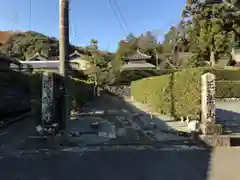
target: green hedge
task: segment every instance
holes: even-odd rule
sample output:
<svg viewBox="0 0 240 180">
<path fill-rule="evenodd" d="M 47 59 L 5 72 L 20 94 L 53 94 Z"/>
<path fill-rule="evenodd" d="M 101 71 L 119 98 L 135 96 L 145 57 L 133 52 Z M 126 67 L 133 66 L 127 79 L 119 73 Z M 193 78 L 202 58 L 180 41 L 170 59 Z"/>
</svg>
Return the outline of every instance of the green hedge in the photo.
<svg viewBox="0 0 240 180">
<path fill-rule="evenodd" d="M 135 100 L 145 103 L 149 104 L 155 111 L 165 114 L 171 115 L 175 117 L 185 116 L 189 115 L 195 117 L 200 117 L 201 95 L 201 76 L 207 72 L 211 72 L 215 74 L 217 80 L 222 80 L 216 82 L 216 93 L 218 98 L 240 97 L 240 81 L 229 81 L 231 77 L 235 80 L 240 76 L 240 71 L 232 70 L 219 70 L 207 68 L 195 68 L 193 69 L 188 69 L 176 72 L 166 75 L 147 78 L 135 81 L 131 83 L 132 95 Z"/>
<path fill-rule="evenodd" d="M 67 84 L 69 87 L 70 92 L 69 90 L 70 95 L 69 95 L 72 100 L 76 106 L 80 106 L 92 97 L 93 93 L 93 85 L 82 80 L 77 78 L 71 77 L 70 77 L 68 82 L 67 83 Z M 42 75 L 43 71 L 35 71 L 34 73 L 30 75 L 31 85 L 32 92 L 34 97 L 41 99 L 42 83 Z M 60 80 L 61 78 L 59 74 L 55 72 L 51 72 L 56 76 L 56 79 Z"/>
<path fill-rule="evenodd" d="M 222 80 L 224 81 L 216 81 L 216 98 L 232 98 L 232 97 L 236 98 L 240 98 L 240 81 L 226 81 Z"/>
<path fill-rule="evenodd" d="M 167 70 L 149 69 L 137 69 L 133 70 L 129 69 L 128 70 L 124 70 L 120 72 L 120 73 L 116 78 L 114 84 L 127 84 L 137 80 L 149 77 L 158 76 L 168 74 L 172 72 L 175 72 L 180 70 L 174 69 Z"/>
<path fill-rule="evenodd" d="M 159 76 L 163 75 L 170 74 L 173 72 L 177 72 L 182 70 L 180 69 L 165 69 L 167 70 L 161 69 L 144 69 L 132 70 L 131 69 L 122 71 L 121 72 L 116 79 L 114 83 L 117 84 L 132 83 L 130 82 L 145 78 L 155 76 Z M 235 81 L 240 80 L 240 69 L 227 69 L 209 68 L 199 68 L 197 69 L 201 69 L 202 72 L 210 72 L 216 75 L 216 80 L 230 80 Z"/>
<path fill-rule="evenodd" d="M 240 69 L 219 69 L 213 68 L 215 69 L 207 68 L 203 70 L 206 72 L 210 72 L 216 75 L 216 80 L 221 80 L 236 81 L 240 80 Z"/>
</svg>

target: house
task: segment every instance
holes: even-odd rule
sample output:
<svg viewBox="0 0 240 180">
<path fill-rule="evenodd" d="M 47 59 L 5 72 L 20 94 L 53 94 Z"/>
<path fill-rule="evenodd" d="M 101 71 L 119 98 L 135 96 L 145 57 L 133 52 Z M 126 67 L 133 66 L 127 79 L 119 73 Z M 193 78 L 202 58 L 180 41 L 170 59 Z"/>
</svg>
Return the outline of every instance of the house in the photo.
<svg viewBox="0 0 240 180">
<path fill-rule="evenodd" d="M 49 60 L 49 58 L 39 53 L 36 53 L 35 55 L 26 61 L 19 61 L 24 65 L 31 65 L 33 69 L 39 69 L 52 70 L 56 70 L 58 71 L 59 66 L 59 62 L 56 60 Z"/>
<path fill-rule="evenodd" d="M 86 53 L 78 50 L 76 50 L 71 54 L 70 53 L 69 57 L 70 62 L 71 60 L 82 59 L 87 55 L 84 54 Z"/>
<path fill-rule="evenodd" d="M 59 57 L 55 57 L 50 59 L 47 57 L 39 53 L 36 53 L 36 55 L 26 61 L 21 61 L 22 65 L 23 64 L 31 65 L 33 69 L 39 69 L 50 70 L 59 71 L 60 62 L 59 59 L 58 61 Z M 71 68 L 77 70 L 83 70 L 83 71 L 87 69 L 89 64 L 90 63 L 85 60 L 81 58 L 84 58 L 84 54 L 78 53 L 80 52 L 75 51 L 75 52 L 69 55 L 70 65 Z"/>
<path fill-rule="evenodd" d="M 136 69 L 143 68 L 152 69 L 156 68 L 156 66 L 147 62 L 151 57 L 152 56 L 149 56 L 143 53 L 138 50 L 136 52 L 129 54 L 128 55 L 124 57 L 124 64 L 122 68 L 123 69 Z"/>
</svg>

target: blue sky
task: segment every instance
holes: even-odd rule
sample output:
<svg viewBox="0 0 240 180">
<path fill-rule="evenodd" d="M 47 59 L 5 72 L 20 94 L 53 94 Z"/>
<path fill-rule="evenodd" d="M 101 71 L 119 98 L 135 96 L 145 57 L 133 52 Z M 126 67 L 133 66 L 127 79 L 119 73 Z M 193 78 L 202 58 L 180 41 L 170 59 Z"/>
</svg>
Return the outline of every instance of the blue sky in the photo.
<svg viewBox="0 0 240 180">
<path fill-rule="evenodd" d="M 77 45 L 84 46 L 89 44 L 89 40 L 93 38 L 99 40 L 99 47 L 104 50 L 114 51 L 117 47 L 118 41 L 125 38 L 129 32 L 122 21 L 124 29 L 124 33 L 121 29 L 119 23 L 113 13 L 108 0 L 70 0 L 70 43 Z M 30 29 L 51 36 L 58 38 L 59 36 L 59 27 L 58 29 L 59 21 L 58 17 L 59 9 L 59 0 L 0 0 L 0 30 L 18 30 L 25 31 Z M 177 24 L 180 19 L 180 15 L 186 1 L 187 0 L 116 0 L 126 20 L 131 32 L 135 35 L 139 35 L 148 30 L 152 30 L 161 37 L 167 32 L 171 25 Z M 116 6 L 114 8 L 120 19 L 121 17 Z"/>
</svg>

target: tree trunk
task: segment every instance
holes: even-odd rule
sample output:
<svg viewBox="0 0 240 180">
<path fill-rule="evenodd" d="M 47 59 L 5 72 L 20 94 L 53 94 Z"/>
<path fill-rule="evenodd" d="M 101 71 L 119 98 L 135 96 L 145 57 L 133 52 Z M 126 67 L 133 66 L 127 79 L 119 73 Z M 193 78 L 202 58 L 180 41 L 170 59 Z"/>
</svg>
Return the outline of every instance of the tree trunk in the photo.
<svg viewBox="0 0 240 180">
<path fill-rule="evenodd" d="M 210 56 L 210 62 L 211 66 L 214 66 L 215 64 L 215 55 L 214 51 L 211 51 Z"/>
</svg>

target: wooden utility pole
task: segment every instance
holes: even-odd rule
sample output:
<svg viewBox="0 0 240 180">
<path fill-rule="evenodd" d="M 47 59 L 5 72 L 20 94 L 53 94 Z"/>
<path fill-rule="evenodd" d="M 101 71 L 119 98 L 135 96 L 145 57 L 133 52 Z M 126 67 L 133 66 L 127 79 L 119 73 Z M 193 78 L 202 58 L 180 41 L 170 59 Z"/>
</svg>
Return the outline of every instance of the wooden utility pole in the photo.
<svg viewBox="0 0 240 180">
<path fill-rule="evenodd" d="M 68 95 L 69 90 L 68 83 L 69 63 L 69 0 L 59 0 L 59 17 L 60 42 L 59 50 L 60 56 L 59 55 L 60 60 L 60 64 L 59 71 L 60 69 L 60 74 L 62 77 L 63 82 L 62 83 L 62 89 L 64 93 L 63 109 L 61 110 L 64 112 L 60 112 L 58 113 L 62 113 L 62 118 L 61 120 L 62 128 L 67 134 L 68 126 L 68 122 L 70 118 L 69 113 L 70 115 L 69 93 Z"/>
</svg>

